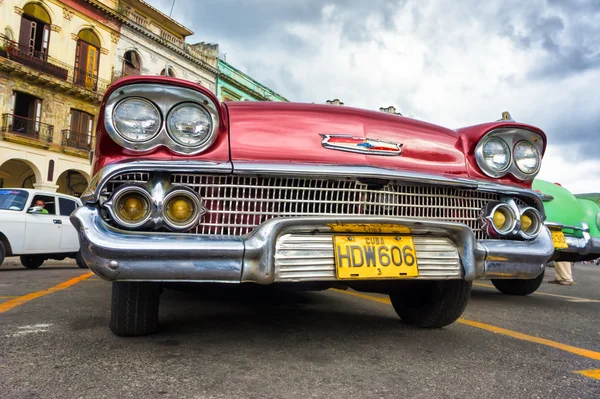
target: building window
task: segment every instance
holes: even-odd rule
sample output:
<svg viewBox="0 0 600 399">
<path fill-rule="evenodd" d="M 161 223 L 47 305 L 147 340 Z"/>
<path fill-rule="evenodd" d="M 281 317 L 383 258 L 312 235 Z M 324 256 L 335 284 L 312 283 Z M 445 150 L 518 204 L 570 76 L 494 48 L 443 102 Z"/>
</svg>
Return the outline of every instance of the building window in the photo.
<svg viewBox="0 0 600 399">
<path fill-rule="evenodd" d="M 19 53 L 37 58 L 44 59 L 48 58 L 48 53 L 50 34 L 51 19 L 47 11 L 43 9 L 40 5 L 30 3 L 23 6 L 23 14 L 21 20 L 21 25 L 19 39 Z"/>
<path fill-rule="evenodd" d="M 92 141 L 93 123 L 93 115 L 76 109 L 71 109 L 68 119 L 68 129 L 63 134 L 63 145 L 74 148 L 85 150 L 89 150 Z"/>
<path fill-rule="evenodd" d="M 168 67 L 164 69 L 163 69 L 160 74 L 161 75 L 163 76 L 176 77 L 175 72 L 172 67 Z"/>
<path fill-rule="evenodd" d="M 128 51 L 124 54 L 123 67 L 123 76 L 135 76 L 140 75 L 141 68 L 139 55 L 134 51 Z"/>
<path fill-rule="evenodd" d="M 11 109 L 9 117 L 10 119 L 9 123 L 11 132 L 34 136 L 38 136 L 40 125 L 42 100 L 26 93 L 14 91 L 11 100 Z"/>
<path fill-rule="evenodd" d="M 98 37 L 91 29 L 84 29 L 78 33 L 75 67 L 75 83 L 94 91 L 97 87 L 98 79 L 98 71 L 101 45 Z"/>
</svg>

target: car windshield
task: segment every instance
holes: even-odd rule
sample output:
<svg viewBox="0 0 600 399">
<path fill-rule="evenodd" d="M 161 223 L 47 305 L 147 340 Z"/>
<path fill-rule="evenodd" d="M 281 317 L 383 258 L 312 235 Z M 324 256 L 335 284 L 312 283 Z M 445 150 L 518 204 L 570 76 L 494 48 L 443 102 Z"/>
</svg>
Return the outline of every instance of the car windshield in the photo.
<svg viewBox="0 0 600 399">
<path fill-rule="evenodd" d="M 20 211 L 24 209 L 28 197 L 28 193 L 22 190 L 0 189 L 0 210 L 9 210 Z"/>
</svg>

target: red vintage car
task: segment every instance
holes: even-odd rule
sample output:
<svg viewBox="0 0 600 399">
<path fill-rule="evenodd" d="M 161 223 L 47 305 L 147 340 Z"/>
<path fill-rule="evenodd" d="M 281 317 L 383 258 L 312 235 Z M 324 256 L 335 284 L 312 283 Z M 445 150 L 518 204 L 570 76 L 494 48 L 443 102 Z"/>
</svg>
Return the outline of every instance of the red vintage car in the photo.
<svg viewBox="0 0 600 399">
<path fill-rule="evenodd" d="M 545 134 L 538 128 L 507 119 L 454 130 L 395 115 L 345 107 L 296 103 L 240 102 L 220 103 L 211 92 L 193 83 L 172 78 L 143 76 L 121 79 L 109 88 L 102 103 L 93 158 L 94 177 L 79 209 L 71 216 L 80 233 L 81 251 L 86 263 L 96 274 L 113 283 L 111 329 L 117 335 L 141 335 L 157 331 L 160 285 L 168 283 L 238 283 L 273 284 L 308 289 L 323 289 L 334 286 L 389 294 L 398 316 L 407 324 L 434 329 L 453 323 L 466 307 L 474 278 L 502 280 L 502 292 L 525 295 L 538 287 L 545 263 L 553 253 L 551 234 L 544 225 L 544 210 L 540 198 L 529 188 L 539 169 L 546 144 Z"/>
</svg>

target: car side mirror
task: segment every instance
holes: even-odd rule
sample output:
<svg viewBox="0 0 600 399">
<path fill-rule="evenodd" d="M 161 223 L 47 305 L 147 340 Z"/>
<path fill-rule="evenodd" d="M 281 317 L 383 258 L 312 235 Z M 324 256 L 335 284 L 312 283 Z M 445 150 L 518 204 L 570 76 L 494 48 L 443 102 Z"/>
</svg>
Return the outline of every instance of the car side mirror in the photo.
<svg viewBox="0 0 600 399">
<path fill-rule="evenodd" d="M 43 207 L 41 206 L 33 206 L 28 209 L 27 213 L 33 213 L 31 214 L 41 213 L 43 209 Z"/>
</svg>

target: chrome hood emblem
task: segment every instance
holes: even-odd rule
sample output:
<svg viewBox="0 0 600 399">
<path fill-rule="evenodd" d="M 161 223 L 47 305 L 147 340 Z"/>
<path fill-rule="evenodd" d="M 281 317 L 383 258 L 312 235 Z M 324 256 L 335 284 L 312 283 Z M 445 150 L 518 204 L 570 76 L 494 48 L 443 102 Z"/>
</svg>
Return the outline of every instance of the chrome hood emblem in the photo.
<svg viewBox="0 0 600 399">
<path fill-rule="evenodd" d="M 402 149 L 402 144 L 382 140 L 351 136 L 349 135 L 339 135 L 319 134 L 323 138 L 322 143 L 323 147 L 330 149 L 351 152 L 374 155 L 393 156 L 397 156 L 401 155 Z"/>
</svg>

